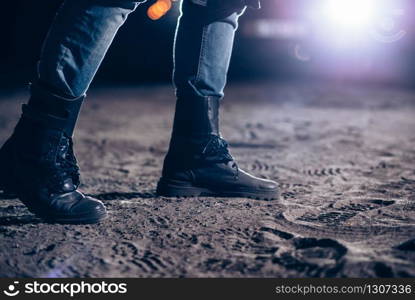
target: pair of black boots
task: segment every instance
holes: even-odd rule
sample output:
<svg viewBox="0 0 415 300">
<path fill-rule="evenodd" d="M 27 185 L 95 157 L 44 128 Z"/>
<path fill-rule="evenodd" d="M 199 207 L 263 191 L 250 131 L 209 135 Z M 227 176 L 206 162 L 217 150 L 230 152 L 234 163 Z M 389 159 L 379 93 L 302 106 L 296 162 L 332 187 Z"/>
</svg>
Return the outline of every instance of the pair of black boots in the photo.
<svg viewBox="0 0 415 300">
<path fill-rule="evenodd" d="M 31 89 L 32 95 L 27 105 L 23 105 L 23 113 L 13 133 L 0 150 L 0 188 L 4 193 L 16 195 L 33 213 L 49 222 L 68 223 L 97 223 L 108 215 L 102 202 L 87 196 L 78 191 L 80 182 L 78 165 L 73 150 L 72 136 L 76 121 L 84 98 L 69 99 L 56 95 L 37 85 L 33 85 Z M 199 97 L 194 95 L 178 99 L 170 148 L 164 162 L 163 173 L 157 187 L 157 193 L 162 196 L 171 197 L 217 196 L 226 197 L 245 197 L 270 200 L 278 197 L 278 186 L 275 182 L 254 177 L 240 169 L 229 152 L 227 142 L 220 137 L 218 121 L 220 99 L 212 97 Z"/>
</svg>

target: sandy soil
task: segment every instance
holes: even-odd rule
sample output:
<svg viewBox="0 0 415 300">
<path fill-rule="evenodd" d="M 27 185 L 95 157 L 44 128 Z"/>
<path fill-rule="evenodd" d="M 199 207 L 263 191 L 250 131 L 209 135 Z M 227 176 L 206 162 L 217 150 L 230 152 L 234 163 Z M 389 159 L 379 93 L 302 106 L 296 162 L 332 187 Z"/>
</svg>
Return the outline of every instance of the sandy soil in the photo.
<svg viewBox="0 0 415 300">
<path fill-rule="evenodd" d="M 162 159 L 167 149 L 174 101 L 168 86 L 115 89 L 100 89 L 92 91 L 84 108 L 76 136 L 76 149 L 83 175 L 83 191 L 104 201 L 109 211 L 110 218 L 99 225 L 61 225 L 47 224 L 36 218 L 16 199 L 4 199 L 0 194 L 0 276 L 73 277 L 81 276 L 98 277 L 331 277 L 357 276 L 368 277 L 415 277 L 415 93 L 403 90 L 338 86 L 258 84 L 231 86 L 223 106 L 223 131 L 240 166 L 257 175 L 279 180 L 283 197 L 278 201 L 262 201 L 214 198 L 176 199 L 160 198 L 155 195 L 155 186 L 160 173 Z M 18 116 L 20 103 L 27 97 L 23 92 L 4 96 L 0 104 L 0 144 L 9 136 Z"/>
</svg>

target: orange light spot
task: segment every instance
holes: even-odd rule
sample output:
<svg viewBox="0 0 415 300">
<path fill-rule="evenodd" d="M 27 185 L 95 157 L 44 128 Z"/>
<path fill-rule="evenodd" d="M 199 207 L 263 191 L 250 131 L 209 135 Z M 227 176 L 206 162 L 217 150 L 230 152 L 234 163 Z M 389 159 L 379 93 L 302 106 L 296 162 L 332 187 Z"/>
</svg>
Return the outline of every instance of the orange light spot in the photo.
<svg viewBox="0 0 415 300">
<path fill-rule="evenodd" d="M 158 0 L 157 2 L 150 6 L 147 12 L 149 18 L 153 20 L 157 20 L 161 18 L 163 16 L 171 9 L 172 5 L 171 0 Z"/>
</svg>

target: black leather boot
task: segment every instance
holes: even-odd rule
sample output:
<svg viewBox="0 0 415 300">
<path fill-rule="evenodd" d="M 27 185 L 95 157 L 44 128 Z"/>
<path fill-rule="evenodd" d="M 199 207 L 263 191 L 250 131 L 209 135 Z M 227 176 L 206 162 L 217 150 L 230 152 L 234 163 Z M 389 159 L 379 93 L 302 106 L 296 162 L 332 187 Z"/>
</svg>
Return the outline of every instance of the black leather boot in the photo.
<svg viewBox="0 0 415 300">
<path fill-rule="evenodd" d="M 157 191 L 160 196 L 175 197 L 214 196 L 221 197 L 243 197 L 267 200 L 277 199 L 279 193 L 278 184 L 274 181 L 257 178 L 240 169 L 229 152 L 227 142 L 220 137 L 218 116 L 220 99 L 212 97 L 194 97 L 182 98 L 177 100 L 172 137 L 168 153 L 165 158 L 162 176 L 158 184 Z"/>
<path fill-rule="evenodd" d="M 28 208 L 33 213 L 49 222 L 68 223 L 96 223 L 106 217 L 106 210 L 102 202 L 84 195 L 77 190 L 80 183 L 79 170 L 73 150 L 72 135 L 79 111 L 84 97 L 76 99 L 66 99 L 45 91 L 45 90 L 34 85 L 32 89 L 32 96 L 27 105 L 23 105 L 22 109 L 23 113 L 13 133 L 0 150 L 0 188 L 6 193 L 15 193 Z"/>
</svg>

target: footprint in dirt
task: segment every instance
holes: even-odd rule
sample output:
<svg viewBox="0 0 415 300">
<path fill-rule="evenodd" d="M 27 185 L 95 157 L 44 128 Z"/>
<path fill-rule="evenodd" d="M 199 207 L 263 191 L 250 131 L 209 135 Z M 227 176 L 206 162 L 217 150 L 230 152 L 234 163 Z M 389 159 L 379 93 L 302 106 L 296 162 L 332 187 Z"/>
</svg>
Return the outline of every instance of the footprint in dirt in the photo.
<svg viewBox="0 0 415 300">
<path fill-rule="evenodd" d="M 168 217 L 154 216 L 149 218 L 149 222 L 154 226 L 158 227 L 159 228 L 166 229 L 169 227 L 170 221 Z"/>
<path fill-rule="evenodd" d="M 312 212 L 307 212 L 296 218 L 296 220 L 318 225 L 325 225 L 331 227 L 342 226 L 346 222 L 357 215 L 362 214 L 369 211 L 377 209 L 381 209 L 388 206 L 395 204 L 395 200 L 375 199 L 359 199 L 343 200 L 337 201 L 329 207 L 321 208 L 320 210 Z M 286 214 L 290 214 L 287 211 Z"/>
<path fill-rule="evenodd" d="M 337 240 L 339 239 L 349 241 L 366 241 L 370 238 L 382 235 L 386 238 L 406 237 L 411 236 L 415 233 L 415 229 L 412 225 L 404 226 L 393 226 L 375 225 L 371 226 L 363 225 L 344 226 L 343 223 L 353 217 L 358 212 L 343 212 L 339 211 L 325 212 L 306 213 L 303 209 L 297 210 L 288 210 L 282 213 L 278 213 L 272 218 L 266 220 L 271 227 L 290 231 L 302 236 L 304 235 L 324 238 L 328 237 Z"/>
<path fill-rule="evenodd" d="M 322 176 L 333 176 L 342 175 L 342 170 L 339 168 L 335 168 L 329 167 L 327 168 L 315 169 L 311 169 L 305 170 L 302 172 L 304 175 L 321 177 Z"/>
<path fill-rule="evenodd" d="M 317 215 L 311 214 L 312 213 L 307 213 L 298 218 L 299 221 L 303 221 L 313 223 L 318 223 L 330 226 L 339 226 L 343 223 L 356 215 L 356 213 L 354 212 L 340 211 L 333 211 L 329 212 L 323 212 Z"/>
<path fill-rule="evenodd" d="M 235 274 L 249 274 L 250 276 L 254 275 L 262 269 L 264 263 L 257 261 L 249 262 L 245 260 L 234 259 L 226 258 L 207 258 L 197 267 L 202 270 L 203 274 L 210 272 L 217 274 L 222 274 L 226 273 Z"/>
<path fill-rule="evenodd" d="M 286 251 L 281 253 L 272 259 L 272 262 L 298 274 L 299 272 L 302 276 L 313 277 L 337 277 L 343 268 L 345 262 L 344 257 L 348 251 L 347 247 L 335 240 L 331 239 L 303 238 L 294 238 L 292 241 L 292 246 L 295 250 Z"/>
<path fill-rule="evenodd" d="M 123 241 L 115 244 L 112 248 L 112 253 L 110 257 L 113 264 L 117 264 L 122 266 L 122 272 L 128 272 L 132 268 L 136 267 L 139 274 L 157 273 L 165 274 L 166 270 L 174 264 L 170 261 L 163 258 L 159 255 L 148 250 L 143 249 L 139 249 L 137 245 L 131 242 L 127 241 Z"/>
<path fill-rule="evenodd" d="M 392 200 L 376 199 L 354 199 L 350 200 L 344 200 L 338 201 L 331 207 L 338 209 L 342 211 L 351 211 L 359 213 L 360 212 L 361 213 L 372 210 L 379 209 L 395 204 L 396 201 Z"/>
</svg>

